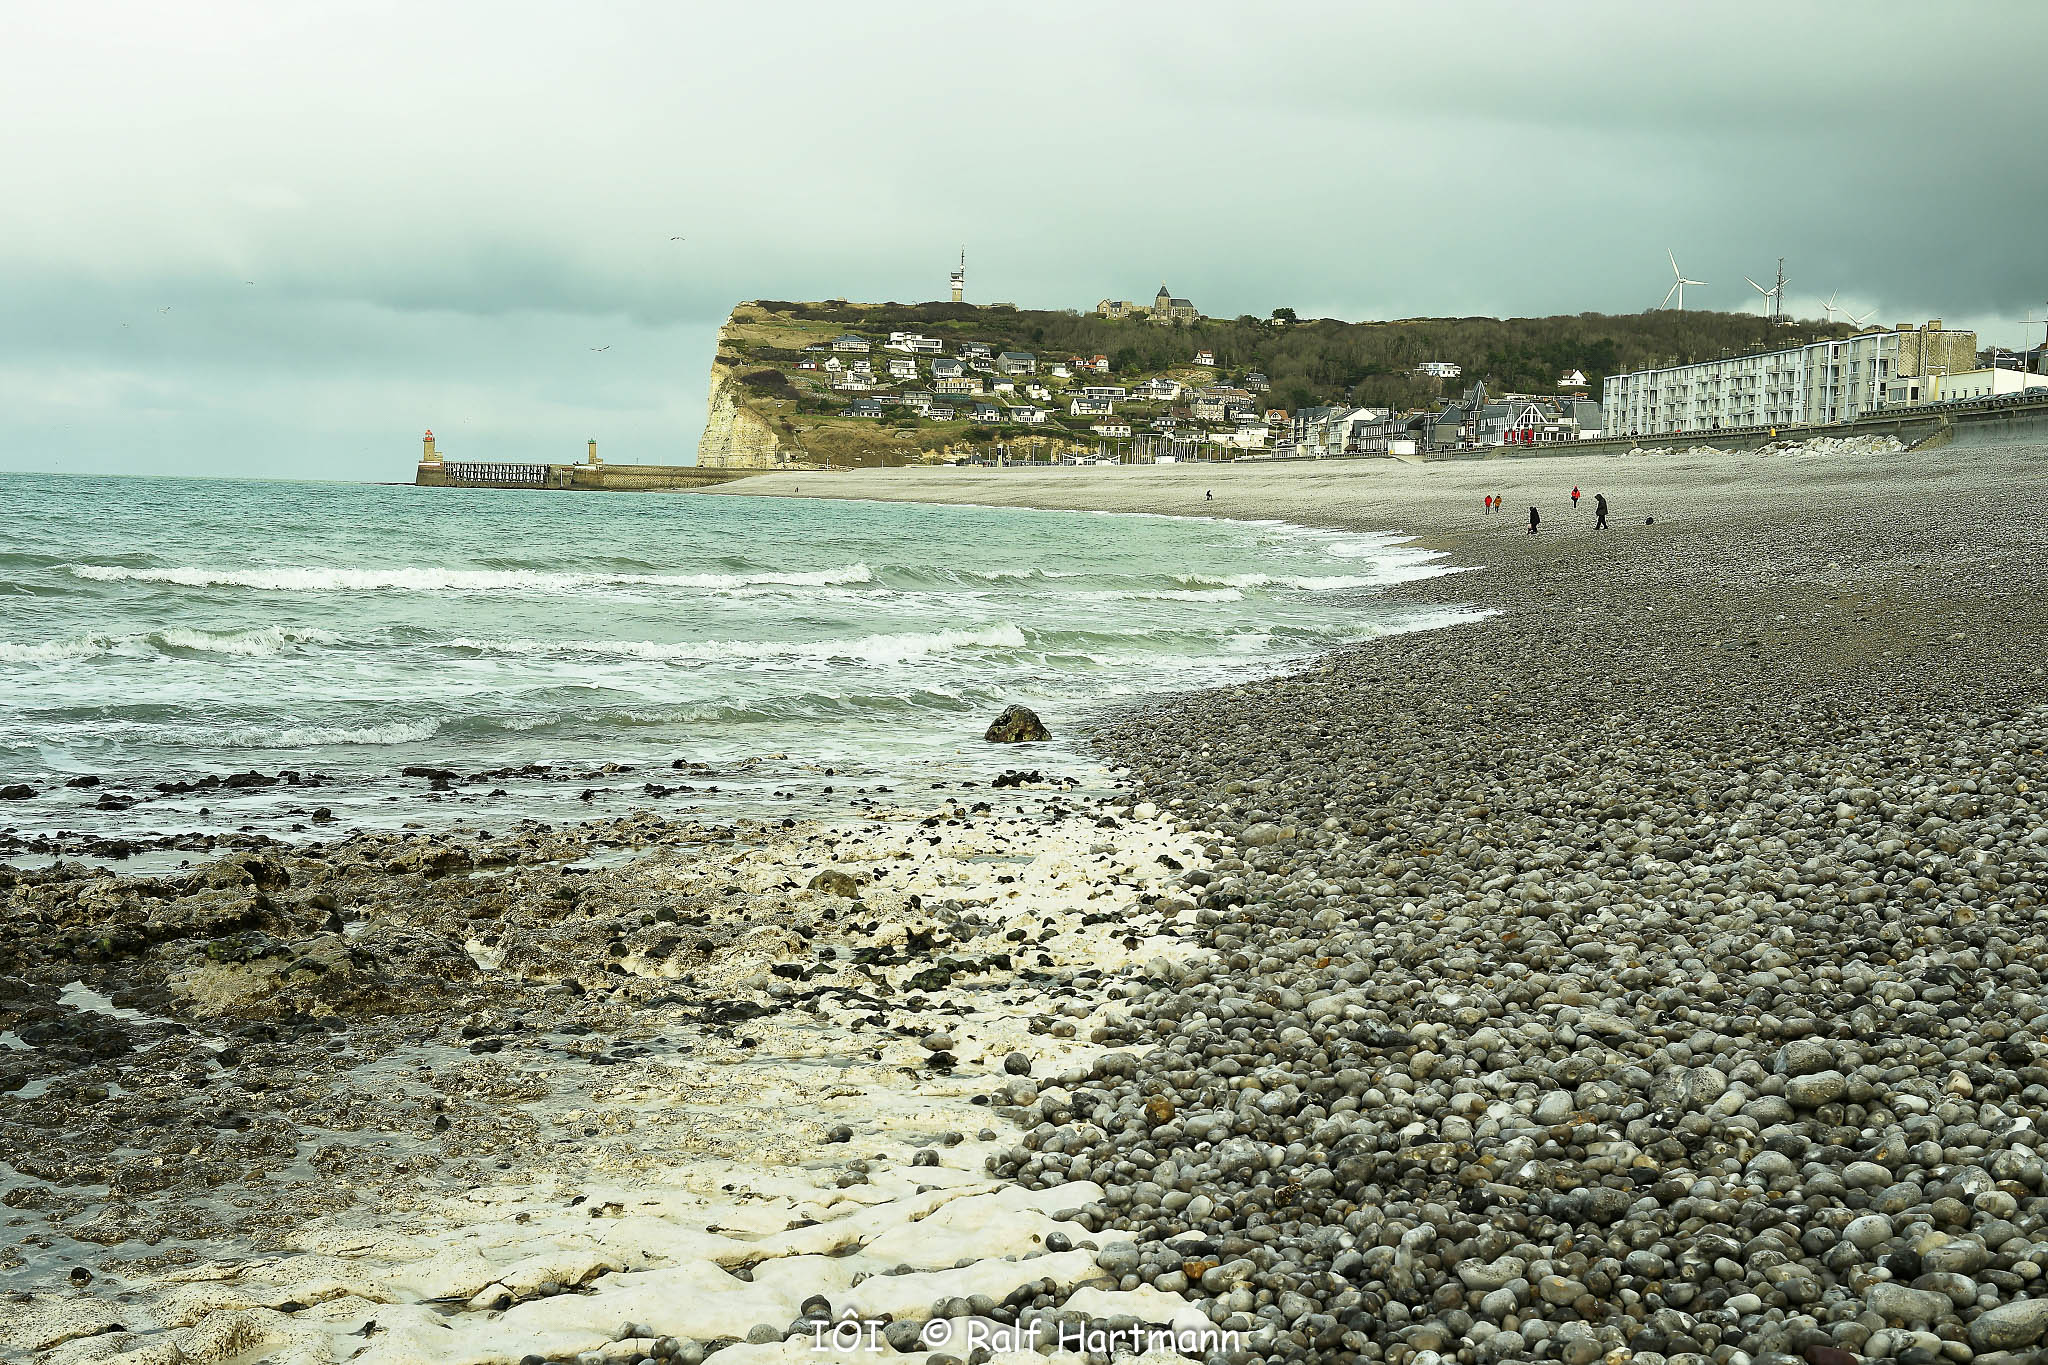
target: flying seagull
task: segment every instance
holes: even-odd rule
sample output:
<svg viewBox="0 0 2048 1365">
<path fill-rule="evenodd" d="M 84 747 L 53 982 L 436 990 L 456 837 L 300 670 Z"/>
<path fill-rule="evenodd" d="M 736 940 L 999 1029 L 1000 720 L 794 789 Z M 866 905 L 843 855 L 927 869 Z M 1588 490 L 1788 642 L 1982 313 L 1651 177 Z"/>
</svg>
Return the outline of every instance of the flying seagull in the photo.
<svg viewBox="0 0 2048 1365">
<path fill-rule="evenodd" d="M 252 280 L 244 280 L 245 285 L 253 286 L 256 282 Z"/>
<path fill-rule="evenodd" d="M 669 240 L 673 242 L 686 240 L 685 236 L 672 236 Z"/>
<path fill-rule="evenodd" d="M 164 306 L 159 309 L 160 314 L 165 314 L 172 310 L 170 306 Z"/>
<path fill-rule="evenodd" d="M 594 352 L 600 352 L 609 350 L 610 348 L 609 344 L 599 347 L 594 347 L 588 348 Z"/>
</svg>

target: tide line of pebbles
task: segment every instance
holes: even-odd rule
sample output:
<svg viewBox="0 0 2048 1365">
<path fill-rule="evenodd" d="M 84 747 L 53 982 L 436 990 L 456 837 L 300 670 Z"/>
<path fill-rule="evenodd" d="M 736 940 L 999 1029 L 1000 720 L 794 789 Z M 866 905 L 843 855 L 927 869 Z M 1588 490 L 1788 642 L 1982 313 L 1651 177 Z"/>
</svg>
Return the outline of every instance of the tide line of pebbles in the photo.
<svg viewBox="0 0 2048 1365">
<path fill-rule="evenodd" d="M 1708 528 L 1583 545 L 1502 545 L 1453 588 L 1504 613 L 1487 622 L 1373 644 L 1288 680 L 1191 696 L 1114 724 L 1105 742 L 1156 802 L 1178 801 L 1218 837 L 1187 886 L 1213 959 L 1157 972 L 1088 1083 L 1009 1105 L 1027 1132 L 993 1167 L 1033 1188 L 1093 1178 L 1106 1196 L 1082 1213 L 1119 1285 L 1187 1295 L 1214 1324 L 1248 1334 L 1232 1361 L 1634 1361 L 1636 1365 L 1873 1360 L 2019 1365 L 2048 1348 L 2048 995 L 2042 976 L 2048 867 L 2040 498 L 1999 499 L 1991 479 L 1928 503 L 1911 479 L 1782 519 L 1776 507 Z"/>
</svg>

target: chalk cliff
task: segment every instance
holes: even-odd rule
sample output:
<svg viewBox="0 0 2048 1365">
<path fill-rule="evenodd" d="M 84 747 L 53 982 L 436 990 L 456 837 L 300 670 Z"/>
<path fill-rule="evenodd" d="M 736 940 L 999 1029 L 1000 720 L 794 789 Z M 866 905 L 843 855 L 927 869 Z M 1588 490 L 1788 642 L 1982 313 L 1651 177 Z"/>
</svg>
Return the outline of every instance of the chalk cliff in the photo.
<svg viewBox="0 0 2048 1365">
<path fill-rule="evenodd" d="M 994 313 L 965 304 L 863 304 L 834 299 L 823 302 L 745 301 L 736 305 L 718 333 L 698 465 L 708 471 L 806 470 L 947 463 L 989 452 L 999 441 L 1014 454 L 1050 458 L 1079 440 L 1048 409 L 1033 407 L 1014 432 L 1007 425 L 1023 396 L 1013 376 L 995 374 L 991 355 L 980 356 L 972 380 L 945 380 L 931 372 L 937 352 L 888 351 L 889 334 L 921 328 L 939 334 L 928 339 L 956 349 L 971 343 L 1014 351 L 1015 309 Z"/>
<path fill-rule="evenodd" d="M 735 331 L 750 305 L 739 304 L 720 329 L 712 367 L 706 426 L 700 440 L 697 464 L 701 467 L 772 469 L 800 463 L 803 456 L 782 440 L 772 424 L 745 401 L 745 390 L 738 377 Z"/>
</svg>

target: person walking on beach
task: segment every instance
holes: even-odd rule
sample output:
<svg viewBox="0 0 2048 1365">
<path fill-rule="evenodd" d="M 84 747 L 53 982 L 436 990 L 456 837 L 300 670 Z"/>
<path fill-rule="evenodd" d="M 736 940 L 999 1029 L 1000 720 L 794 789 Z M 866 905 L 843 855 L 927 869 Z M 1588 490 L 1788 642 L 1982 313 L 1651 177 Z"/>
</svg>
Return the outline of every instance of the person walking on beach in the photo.
<svg viewBox="0 0 2048 1365">
<path fill-rule="evenodd" d="M 1213 490 L 1205 490 L 1205 502 L 1211 501 L 1213 498 Z"/>
<path fill-rule="evenodd" d="M 1579 504 L 1581 496 L 1581 490 L 1575 485 L 1571 491 L 1570 497 L 1575 511 Z"/>
<path fill-rule="evenodd" d="M 1529 511 L 1529 534 L 1537 534 L 1540 519 L 1538 509 L 1532 505 Z"/>
<path fill-rule="evenodd" d="M 1484 503 L 1485 511 L 1487 515 L 1491 515 L 1493 510 L 1493 500 L 1491 494 L 1485 496 Z"/>
<path fill-rule="evenodd" d="M 1598 494 L 1595 502 L 1596 520 L 1596 529 L 1604 530 L 1609 529 L 1607 524 L 1608 510 L 1608 505 L 1604 494 Z"/>
</svg>

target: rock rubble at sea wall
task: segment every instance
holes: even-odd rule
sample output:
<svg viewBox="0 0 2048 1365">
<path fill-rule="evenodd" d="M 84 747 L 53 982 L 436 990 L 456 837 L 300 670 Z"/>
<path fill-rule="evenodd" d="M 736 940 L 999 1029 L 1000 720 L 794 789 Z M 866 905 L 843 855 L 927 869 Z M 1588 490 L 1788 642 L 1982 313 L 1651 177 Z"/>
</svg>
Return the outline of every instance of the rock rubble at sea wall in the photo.
<svg viewBox="0 0 2048 1365">
<path fill-rule="evenodd" d="M 1736 451 L 1705 444 L 1678 446 L 1636 445 L 1624 452 L 1629 456 L 1655 456 L 1686 455 L 1717 456 L 1741 453 L 1772 457 L 1868 457 L 1895 454 L 1907 449 L 1906 444 L 1890 434 L 1868 436 L 1818 437 L 1802 440 L 1776 440 L 1751 450 Z"/>
</svg>

